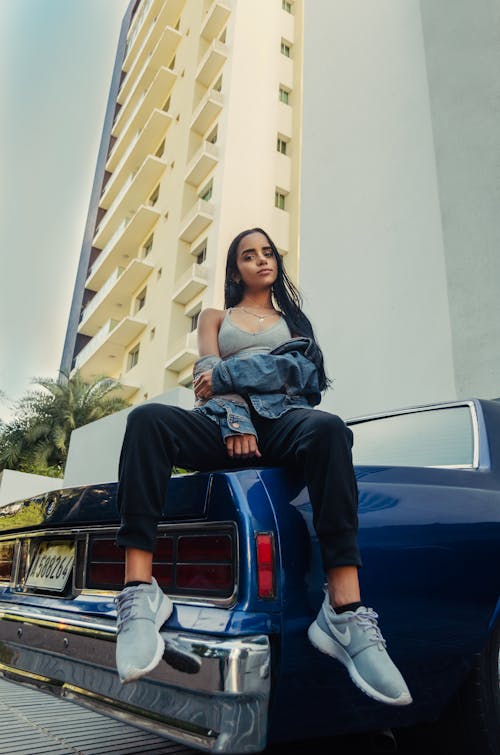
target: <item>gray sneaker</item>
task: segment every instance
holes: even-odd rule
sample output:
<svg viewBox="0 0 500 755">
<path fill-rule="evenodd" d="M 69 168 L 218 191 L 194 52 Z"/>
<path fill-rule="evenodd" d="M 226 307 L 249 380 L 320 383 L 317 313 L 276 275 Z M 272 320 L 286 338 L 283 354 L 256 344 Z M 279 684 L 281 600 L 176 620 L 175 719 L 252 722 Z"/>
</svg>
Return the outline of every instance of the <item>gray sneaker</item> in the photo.
<svg viewBox="0 0 500 755">
<path fill-rule="evenodd" d="M 144 584 L 124 588 L 115 600 L 117 608 L 117 624 L 116 663 L 121 682 L 126 683 L 138 679 L 153 670 L 159 663 L 164 653 L 165 643 L 158 630 L 172 613 L 173 605 L 169 597 L 162 592 L 154 578 L 151 585 Z"/>
<path fill-rule="evenodd" d="M 386 643 L 377 624 L 378 616 L 373 609 L 362 606 L 355 611 L 347 611 L 337 615 L 330 604 L 328 592 L 316 620 L 311 624 L 308 630 L 309 641 L 319 650 L 335 658 L 345 665 L 352 680 L 363 692 L 379 702 L 394 705 L 408 705 L 413 701 L 404 679 L 386 651 Z"/>
</svg>

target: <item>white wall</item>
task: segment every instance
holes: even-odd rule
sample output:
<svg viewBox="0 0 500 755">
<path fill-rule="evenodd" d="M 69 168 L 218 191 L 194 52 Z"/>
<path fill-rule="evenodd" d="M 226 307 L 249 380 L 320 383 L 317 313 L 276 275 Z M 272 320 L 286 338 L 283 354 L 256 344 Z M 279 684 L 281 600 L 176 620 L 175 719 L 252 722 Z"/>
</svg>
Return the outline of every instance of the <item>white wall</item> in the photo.
<svg viewBox="0 0 500 755">
<path fill-rule="evenodd" d="M 348 417 L 400 406 L 455 398 L 455 391 L 445 267 L 433 139 L 419 3 L 413 0 L 317 0 L 305 6 L 304 91 L 300 282 L 305 295 L 305 308 L 312 318 L 335 386 L 324 401 L 324 407 Z"/>
<path fill-rule="evenodd" d="M 30 474 L 12 470 L 6 469 L 0 472 L 0 507 L 10 503 L 32 497 L 53 490 L 57 490 L 63 487 L 63 480 L 59 478 Z"/>
<path fill-rule="evenodd" d="M 71 436 L 70 444 L 64 479 L 64 488 L 83 485 L 113 482 L 118 480 L 118 464 L 121 446 L 125 429 L 127 416 L 132 407 L 88 424 L 74 431 Z M 155 397 L 149 401 L 142 403 L 151 403 L 155 402 L 177 406 L 187 409 L 193 409 L 193 391 L 180 387 Z"/>
</svg>

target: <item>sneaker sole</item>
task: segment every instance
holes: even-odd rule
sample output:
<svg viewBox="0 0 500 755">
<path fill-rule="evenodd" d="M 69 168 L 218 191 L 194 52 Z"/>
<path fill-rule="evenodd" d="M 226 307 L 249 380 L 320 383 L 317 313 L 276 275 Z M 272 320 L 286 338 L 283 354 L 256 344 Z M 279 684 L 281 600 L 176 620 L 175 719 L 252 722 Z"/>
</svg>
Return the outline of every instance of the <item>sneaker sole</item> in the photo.
<svg viewBox="0 0 500 755">
<path fill-rule="evenodd" d="M 344 648 L 320 628 L 316 622 L 313 622 L 308 629 L 308 638 L 312 645 L 321 652 L 334 658 L 343 664 L 346 668 L 352 680 L 357 687 L 367 695 L 376 701 L 391 705 L 400 706 L 404 706 L 413 702 L 410 694 L 404 693 L 397 698 L 392 698 L 382 694 L 370 685 L 358 672 L 352 659 Z"/>
<path fill-rule="evenodd" d="M 147 667 L 130 671 L 126 678 L 119 677 L 122 684 L 126 684 L 136 680 L 150 673 L 160 662 L 163 656 L 165 647 L 165 643 L 159 632 L 160 628 L 171 615 L 173 611 L 173 604 L 169 597 L 164 595 L 156 615 L 155 624 L 158 631 L 157 646 L 152 661 Z"/>
</svg>

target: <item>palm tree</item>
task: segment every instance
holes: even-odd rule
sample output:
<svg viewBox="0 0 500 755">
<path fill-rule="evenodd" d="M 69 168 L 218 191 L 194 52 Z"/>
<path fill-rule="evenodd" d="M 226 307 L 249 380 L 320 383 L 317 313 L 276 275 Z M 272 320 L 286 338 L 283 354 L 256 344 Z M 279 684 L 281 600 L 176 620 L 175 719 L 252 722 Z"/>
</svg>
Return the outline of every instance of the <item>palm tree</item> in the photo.
<svg viewBox="0 0 500 755">
<path fill-rule="evenodd" d="M 7 468 L 23 471 L 62 477 L 66 460 L 71 432 L 76 428 L 125 408 L 128 404 L 119 394 L 120 384 L 112 378 L 100 377 L 87 383 L 77 370 L 72 376 L 62 373 L 59 379 L 36 378 L 32 381 L 39 390 L 31 390 L 17 402 L 14 419 L 0 425 L 0 470 Z"/>
</svg>

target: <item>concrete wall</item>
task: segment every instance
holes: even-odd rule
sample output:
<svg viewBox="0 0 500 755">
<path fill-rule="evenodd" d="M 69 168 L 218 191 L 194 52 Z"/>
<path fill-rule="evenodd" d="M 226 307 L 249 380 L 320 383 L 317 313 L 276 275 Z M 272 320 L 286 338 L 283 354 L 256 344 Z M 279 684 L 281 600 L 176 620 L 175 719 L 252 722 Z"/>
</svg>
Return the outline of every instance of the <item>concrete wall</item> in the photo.
<svg viewBox="0 0 500 755">
<path fill-rule="evenodd" d="M 0 472 L 0 507 L 10 503 L 28 498 L 53 490 L 57 490 L 63 487 L 63 481 L 59 478 L 30 474 L 12 470 L 6 469 Z"/>
<path fill-rule="evenodd" d="M 305 309 L 311 314 L 335 386 L 324 401 L 324 407 L 348 417 L 410 404 L 456 398 L 445 258 L 424 45 L 419 0 L 316 0 L 305 7 L 304 84 L 300 282 L 305 295 Z"/>
<path fill-rule="evenodd" d="M 65 472 L 64 484 L 58 486 L 66 488 L 75 486 L 113 482 L 118 479 L 118 464 L 120 451 L 126 424 L 127 415 L 133 409 L 131 407 L 77 429 L 72 433 Z M 179 387 L 143 403 L 150 403 L 154 402 L 178 406 L 187 409 L 193 408 L 193 392 L 185 388 Z"/>
<path fill-rule="evenodd" d="M 483 0 L 479 3 L 468 0 L 421 0 L 422 18 L 439 189 L 457 390 L 459 397 L 474 395 L 500 397 L 500 223 L 499 216 L 500 194 L 500 3 L 496 0 Z"/>
</svg>

